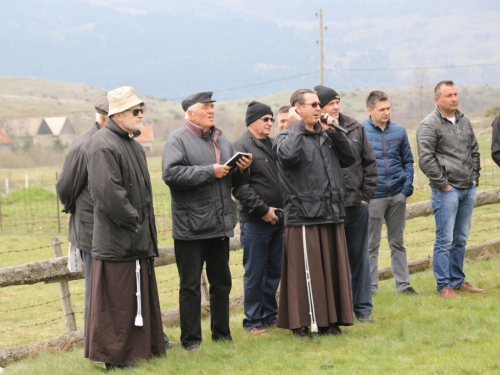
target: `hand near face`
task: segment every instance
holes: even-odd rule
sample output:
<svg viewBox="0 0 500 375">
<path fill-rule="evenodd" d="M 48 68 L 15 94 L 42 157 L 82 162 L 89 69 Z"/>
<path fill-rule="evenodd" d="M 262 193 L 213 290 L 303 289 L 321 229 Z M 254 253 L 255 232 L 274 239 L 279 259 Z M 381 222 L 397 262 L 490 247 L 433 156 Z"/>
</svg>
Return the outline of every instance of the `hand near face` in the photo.
<svg viewBox="0 0 500 375">
<path fill-rule="evenodd" d="M 236 164 L 238 167 L 240 172 L 243 173 L 250 165 L 252 161 L 252 154 L 249 154 L 248 157 L 241 157 L 236 163 Z"/>
<path fill-rule="evenodd" d="M 320 120 L 319 122 L 322 127 L 325 131 L 329 129 L 330 129 L 335 132 L 336 131 L 334 127 L 329 125 L 333 124 L 331 123 L 335 123 L 338 124 L 338 120 L 331 116 L 330 116 L 327 114 L 322 113 L 321 116 L 327 119 L 327 123 L 326 124 L 322 121 Z"/>
<path fill-rule="evenodd" d="M 213 164 L 215 176 L 217 178 L 222 178 L 224 177 L 230 172 L 231 168 L 231 167 L 225 165 L 221 165 L 217 163 L 215 164 Z"/>
<path fill-rule="evenodd" d="M 286 126 L 285 125 L 285 129 L 287 129 L 291 128 L 293 123 L 301 120 L 301 118 L 297 113 L 295 109 L 295 107 L 291 107 L 289 110 L 288 122 Z"/>
</svg>

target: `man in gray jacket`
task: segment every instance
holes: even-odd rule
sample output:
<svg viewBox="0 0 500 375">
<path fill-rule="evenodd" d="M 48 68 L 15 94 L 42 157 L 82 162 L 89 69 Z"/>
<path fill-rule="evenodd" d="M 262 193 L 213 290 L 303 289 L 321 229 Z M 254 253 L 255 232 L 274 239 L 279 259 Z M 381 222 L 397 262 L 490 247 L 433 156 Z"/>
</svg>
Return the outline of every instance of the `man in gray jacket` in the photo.
<svg viewBox="0 0 500 375">
<path fill-rule="evenodd" d="M 244 307 L 245 317 L 243 321 L 244 328 L 252 334 L 257 335 L 266 332 L 266 327 L 271 326 L 277 322 L 278 307 L 276 299 L 276 293 L 280 280 L 284 225 L 277 215 L 283 214 L 283 201 L 279 183 L 276 154 L 272 149 L 272 140 L 269 136 L 274 122 L 273 112 L 268 105 L 253 100 L 248 106 L 245 119 L 247 130 L 234 144 L 235 150 L 253 154 L 253 161 L 248 183 L 233 189 L 233 194 L 237 201 L 241 233 L 240 238 L 244 252 L 243 259 L 243 265 L 245 269 L 244 282 Z"/>
<path fill-rule="evenodd" d="M 233 236 L 236 222 L 236 206 L 231 197 L 231 189 L 242 184 L 248 176 L 247 170 L 251 162 L 251 156 L 242 158 L 232 167 L 224 164 L 235 154 L 232 145 L 214 124 L 215 111 L 211 92 L 202 92 L 191 95 L 182 101 L 186 121 L 184 126 L 175 130 L 169 137 L 165 146 L 162 161 L 162 178 L 169 187 L 171 193 L 172 231 L 177 266 L 180 279 L 179 302 L 182 346 L 189 352 L 197 351 L 202 340 L 201 323 L 201 301 L 200 278 L 205 261 L 207 276 L 210 285 L 210 304 L 212 341 L 232 341 L 229 325 L 229 295 L 232 284 L 229 262 L 229 238 Z"/>
<path fill-rule="evenodd" d="M 454 83 L 448 80 L 436 84 L 434 101 L 438 107 L 420 123 L 417 132 L 418 153 L 420 157 L 419 166 L 429 179 L 431 188 L 431 202 L 435 217 L 436 231 L 436 238 L 434 247 L 433 268 L 437 283 L 438 294 L 444 298 L 458 298 L 456 290 L 474 293 L 484 293 L 484 289 L 477 288 L 466 282 L 463 267 L 466 242 L 470 231 L 471 219 L 476 197 L 476 188 L 479 182 L 480 156 L 477 143 L 470 120 L 458 110 L 458 94 Z"/>
<path fill-rule="evenodd" d="M 64 207 L 62 211 L 69 214 L 68 239 L 71 247 L 78 249 L 84 264 L 85 274 L 84 335 L 84 343 L 86 338 L 86 331 L 92 269 L 92 258 L 91 254 L 93 233 L 93 203 L 88 184 L 87 157 L 87 151 L 92 135 L 104 126 L 108 117 L 108 100 L 106 96 L 99 99 L 95 105 L 96 113 L 96 119 L 93 125 L 73 142 L 68 151 L 60 174 L 56 183 L 56 191 Z"/>
</svg>

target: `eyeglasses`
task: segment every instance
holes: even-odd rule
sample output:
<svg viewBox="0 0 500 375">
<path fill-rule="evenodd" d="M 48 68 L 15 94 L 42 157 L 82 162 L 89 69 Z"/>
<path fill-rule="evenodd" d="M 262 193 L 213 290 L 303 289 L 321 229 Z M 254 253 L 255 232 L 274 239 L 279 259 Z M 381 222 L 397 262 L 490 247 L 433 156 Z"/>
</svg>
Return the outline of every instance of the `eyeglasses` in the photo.
<svg viewBox="0 0 500 375">
<path fill-rule="evenodd" d="M 301 105 L 309 105 L 313 108 L 315 108 L 319 106 L 320 106 L 321 103 L 319 102 L 315 102 L 311 103 L 305 103 Z"/>
<path fill-rule="evenodd" d="M 136 109 L 130 109 L 125 111 L 131 111 L 133 114 L 133 116 L 138 116 L 140 112 L 142 114 L 144 113 L 144 109 L 143 108 L 140 108 Z"/>
<path fill-rule="evenodd" d="M 262 118 L 260 119 L 264 122 L 272 121 L 270 122 L 273 123 L 275 122 L 275 119 L 271 117 L 264 117 L 266 118 Z"/>
</svg>

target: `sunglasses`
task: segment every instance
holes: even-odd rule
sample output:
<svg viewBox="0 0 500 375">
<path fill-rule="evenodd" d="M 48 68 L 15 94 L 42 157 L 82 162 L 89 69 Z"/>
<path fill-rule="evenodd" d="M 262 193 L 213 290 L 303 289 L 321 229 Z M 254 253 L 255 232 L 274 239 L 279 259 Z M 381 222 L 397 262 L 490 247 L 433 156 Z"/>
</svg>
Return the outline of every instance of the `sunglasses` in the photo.
<svg viewBox="0 0 500 375">
<path fill-rule="evenodd" d="M 275 122 L 275 119 L 271 117 L 265 117 L 260 119 L 264 122 L 272 121 L 270 122 L 273 123 Z"/>
<path fill-rule="evenodd" d="M 313 108 L 315 108 L 319 106 L 320 106 L 320 102 L 315 102 L 311 103 L 305 103 L 301 105 L 309 105 Z"/>
<path fill-rule="evenodd" d="M 133 116 L 138 116 L 140 112 L 142 114 L 144 113 L 144 109 L 143 108 L 140 108 L 136 109 L 132 109 L 134 110 L 130 109 L 125 111 L 131 111 L 133 114 Z"/>
</svg>

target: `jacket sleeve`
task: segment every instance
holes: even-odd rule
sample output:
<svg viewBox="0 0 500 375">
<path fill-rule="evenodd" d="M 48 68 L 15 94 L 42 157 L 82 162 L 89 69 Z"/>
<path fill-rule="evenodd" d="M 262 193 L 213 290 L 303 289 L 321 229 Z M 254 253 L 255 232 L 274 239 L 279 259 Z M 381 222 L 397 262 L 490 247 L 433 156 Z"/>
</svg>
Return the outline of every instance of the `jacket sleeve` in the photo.
<svg viewBox="0 0 500 375">
<path fill-rule="evenodd" d="M 410 145 L 406 131 L 403 128 L 403 141 L 400 147 L 401 147 L 402 163 L 404 171 L 406 177 L 402 192 L 407 197 L 412 196 L 414 188 L 413 184 L 414 172 L 414 160 Z"/>
<path fill-rule="evenodd" d="M 63 212 L 74 214 L 76 207 L 76 201 L 81 192 L 81 191 L 87 180 L 88 175 L 87 168 L 87 157 L 85 151 L 80 147 L 70 148 L 67 154 L 60 174 L 56 183 L 56 188 L 57 194 L 63 205 Z"/>
<path fill-rule="evenodd" d="M 341 167 L 344 168 L 348 167 L 354 163 L 356 159 L 355 156 L 355 151 L 354 147 L 351 142 L 344 133 L 339 131 L 335 131 L 332 129 L 328 129 L 326 132 L 334 144 L 340 163 Z"/>
<path fill-rule="evenodd" d="M 363 172 L 363 177 L 361 189 L 362 191 L 362 200 L 368 203 L 375 192 L 377 187 L 377 180 L 378 176 L 377 171 L 377 166 L 376 159 L 374 153 L 363 126 L 360 126 L 362 138 L 361 163 L 362 168 Z"/>
<path fill-rule="evenodd" d="M 491 154 L 492 158 L 496 164 L 500 167 L 500 115 L 498 115 L 494 120 L 492 124 L 492 137 Z"/>
<path fill-rule="evenodd" d="M 432 185 L 440 190 L 444 190 L 449 184 L 448 180 L 438 163 L 436 153 L 435 151 L 437 142 L 437 135 L 431 124 L 422 121 L 417 130 L 417 143 L 419 159 L 419 165 L 421 170 L 429 179 Z"/>
<path fill-rule="evenodd" d="M 473 181 L 476 182 L 476 186 L 479 186 L 480 168 L 481 170 L 480 161 L 480 155 L 478 143 L 473 130 L 472 126 L 469 121 L 469 125 L 471 134 L 471 154 L 473 165 Z"/>
<path fill-rule="evenodd" d="M 180 142 L 168 140 L 164 149 L 162 161 L 162 178 L 168 186 L 176 188 L 186 188 L 191 189 L 201 187 L 215 180 L 215 173 L 213 165 L 189 165 L 185 159 L 185 152 Z"/>
<path fill-rule="evenodd" d="M 119 165 L 111 152 L 105 148 L 99 148 L 89 156 L 87 167 L 89 176 L 89 183 L 94 204 L 96 208 L 104 212 L 109 219 L 126 229 L 137 232 L 140 230 L 138 213 L 127 198 L 127 193 L 126 189 L 122 187 L 122 178 Z"/>
<path fill-rule="evenodd" d="M 265 216 L 269 210 L 269 206 L 265 203 L 250 185 L 248 178 L 244 183 L 240 185 L 233 188 L 232 193 L 235 198 L 244 206 L 247 208 L 249 213 L 260 217 Z M 247 147 L 240 143 L 234 143 L 233 146 L 236 151 L 249 152 Z"/>
<path fill-rule="evenodd" d="M 293 123 L 293 124 L 291 129 L 280 132 L 276 137 L 273 147 L 276 153 L 278 159 L 281 164 L 285 166 L 292 166 L 298 162 L 300 153 L 302 146 L 302 139 L 305 129 L 303 125 L 299 122 Z"/>
</svg>

